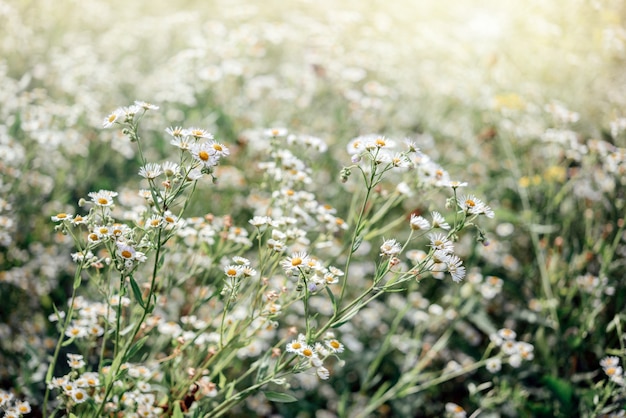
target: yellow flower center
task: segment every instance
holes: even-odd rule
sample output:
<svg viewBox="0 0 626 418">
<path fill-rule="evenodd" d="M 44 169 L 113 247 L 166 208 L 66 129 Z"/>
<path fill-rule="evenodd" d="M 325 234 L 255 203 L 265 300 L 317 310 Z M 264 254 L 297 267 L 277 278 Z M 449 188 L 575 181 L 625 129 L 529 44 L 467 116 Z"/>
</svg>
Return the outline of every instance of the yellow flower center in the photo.
<svg viewBox="0 0 626 418">
<path fill-rule="evenodd" d="M 330 344 L 331 347 L 335 349 L 339 349 L 340 347 L 340 343 L 336 340 L 331 340 L 329 344 Z"/>
<path fill-rule="evenodd" d="M 215 143 L 212 145 L 215 150 L 219 152 L 223 151 L 223 147 L 219 144 L 217 143 Z"/>
<path fill-rule="evenodd" d="M 300 349 L 302 346 L 299 342 L 295 342 L 292 344 L 292 348 L 296 350 Z"/>
<path fill-rule="evenodd" d="M 132 252 L 128 250 L 123 250 L 121 253 L 122 257 L 128 259 L 132 258 Z"/>
<path fill-rule="evenodd" d="M 466 205 L 469 207 L 475 207 L 476 205 L 476 204 L 473 200 L 469 199 L 465 201 Z"/>
<path fill-rule="evenodd" d="M 99 197 L 97 202 L 101 205 L 105 205 L 109 203 L 109 200 L 103 197 Z"/>
<path fill-rule="evenodd" d="M 64 219 L 67 218 L 68 215 L 65 213 L 60 213 L 55 216 L 60 219 Z"/>
<path fill-rule="evenodd" d="M 307 357 L 311 357 L 313 355 L 313 351 L 311 349 L 307 348 L 302 351 L 302 354 Z"/>
<path fill-rule="evenodd" d="M 210 156 L 208 152 L 203 150 L 204 151 L 200 151 L 198 154 L 199 159 L 203 161 L 208 161 Z"/>
<path fill-rule="evenodd" d="M 291 260 L 292 267 L 293 266 L 297 266 L 301 265 L 303 261 L 302 258 L 298 257 L 296 257 Z"/>
</svg>

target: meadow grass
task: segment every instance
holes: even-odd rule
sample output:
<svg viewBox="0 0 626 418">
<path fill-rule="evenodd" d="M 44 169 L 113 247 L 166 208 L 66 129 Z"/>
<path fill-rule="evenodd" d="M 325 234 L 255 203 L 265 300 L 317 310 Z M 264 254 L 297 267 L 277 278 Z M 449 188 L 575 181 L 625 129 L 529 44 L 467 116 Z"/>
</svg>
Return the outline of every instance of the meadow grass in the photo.
<svg viewBox="0 0 626 418">
<path fill-rule="evenodd" d="M 395 5 L 360 1 L 237 2 L 119 2 L 34 0 L 0 3 L 0 287 L 0 409 L 4 416 L 85 417 L 184 417 L 256 416 L 279 417 L 479 417 L 626 416 L 624 348 L 626 131 L 624 60 L 626 37 L 625 7 L 619 1 L 526 2 L 523 10 L 513 3 L 460 1 L 453 8 L 426 1 L 402 1 Z"/>
</svg>

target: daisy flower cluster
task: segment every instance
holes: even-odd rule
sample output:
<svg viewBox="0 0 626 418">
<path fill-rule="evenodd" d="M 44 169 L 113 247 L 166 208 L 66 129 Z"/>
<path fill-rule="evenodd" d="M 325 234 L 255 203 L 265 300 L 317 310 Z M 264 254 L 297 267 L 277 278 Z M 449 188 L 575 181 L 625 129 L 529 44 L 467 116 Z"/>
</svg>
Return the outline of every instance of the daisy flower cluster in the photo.
<svg viewBox="0 0 626 418">
<path fill-rule="evenodd" d="M 33 411 L 29 402 L 16 399 L 14 394 L 6 390 L 0 389 L 0 410 L 4 413 L 3 417 L 10 418 L 19 418 L 29 414 Z"/>
<path fill-rule="evenodd" d="M 112 295 L 109 299 L 108 303 L 99 302 L 88 300 L 81 296 L 78 296 L 71 301 L 72 305 L 69 310 L 73 313 L 73 318 L 66 318 L 66 311 L 56 311 L 47 318 L 52 322 L 56 322 L 59 331 L 63 331 L 66 337 L 73 340 L 85 340 L 85 344 L 93 343 L 103 336 L 105 329 L 114 323 L 118 311 L 110 307 L 121 304 L 125 307 L 130 306 L 130 299 L 126 297 L 121 298 L 117 295 Z"/>
<path fill-rule="evenodd" d="M 604 373 L 609 379 L 610 381 L 615 383 L 620 386 L 626 386 L 626 382 L 624 378 L 624 371 L 620 363 L 620 359 L 615 356 L 606 356 L 600 360 L 600 365 Z"/>
<path fill-rule="evenodd" d="M 534 358 L 534 346 L 528 342 L 515 340 L 517 336 L 516 332 L 509 328 L 503 328 L 498 330 L 495 334 L 491 334 L 489 337 L 492 343 L 499 348 L 507 363 L 514 368 L 519 368 L 523 361 L 532 361 Z M 502 364 L 500 357 L 493 357 L 487 361 L 486 368 L 492 373 L 496 373 L 501 370 Z"/>
<path fill-rule="evenodd" d="M 124 378 L 116 381 L 115 385 L 119 394 L 114 395 L 111 401 L 107 402 L 103 410 L 108 413 L 122 413 L 126 416 L 143 417 L 158 417 L 164 412 L 162 407 L 157 406 L 157 397 L 162 395 L 158 389 L 158 384 L 154 385 L 149 382 L 158 382 L 161 377 L 150 368 L 140 364 L 123 363 L 121 367 L 125 374 Z M 71 370 L 68 374 L 60 377 L 55 377 L 47 384 L 50 390 L 57 391 L 59 395 L 56 399 L 58 406 L 67 409 L 71 409 L 86 402 L 101 402 L 106 395 L 104 386 L 99 372 L 84 372 L 86 364 L 82 355 L 68 353 L 67 357 L 69 366 Z M 100 371 L 104 374 L 108 373 L 110 367 L 106 366 Z"/>
<path fill-rule="evenodd" d="M 344 351 L 344 346 L 340 341 L 336 339 L 333 333 L 327 332 L 322 342 L 316 342 L 313 344 L 307 343 L 307 339 L 305 335 L 299 334 L 297 339 L 293 340 L 286 345 L 285 352 L 296 354 L 300 360 L 298 368 L 304 370 L 311 368 L 315 369 L 315 373 L 320 379 L 325 380 L 329 379 L 330 375 L 328 368 L 324 367 L 324 362 L 328 357 L 333 356 L 339 358 L 336 356 Z"/>
</svg>

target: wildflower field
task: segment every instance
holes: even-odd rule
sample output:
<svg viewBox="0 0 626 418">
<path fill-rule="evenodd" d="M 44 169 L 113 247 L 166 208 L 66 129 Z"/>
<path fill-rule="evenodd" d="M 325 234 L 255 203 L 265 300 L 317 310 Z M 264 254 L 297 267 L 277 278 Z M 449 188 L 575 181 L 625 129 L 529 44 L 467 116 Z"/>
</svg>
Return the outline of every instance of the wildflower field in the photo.
<svg viewBox="0 0 626 418">
<path fill-rule="evenodd" d="M 626 417 L 626 228 L 626 3 L 622 0 L 435 1 L 431 0 L 267 0 L 155 1 L 0 0 L 0 417 L 58 417 Z"/>
</svg>

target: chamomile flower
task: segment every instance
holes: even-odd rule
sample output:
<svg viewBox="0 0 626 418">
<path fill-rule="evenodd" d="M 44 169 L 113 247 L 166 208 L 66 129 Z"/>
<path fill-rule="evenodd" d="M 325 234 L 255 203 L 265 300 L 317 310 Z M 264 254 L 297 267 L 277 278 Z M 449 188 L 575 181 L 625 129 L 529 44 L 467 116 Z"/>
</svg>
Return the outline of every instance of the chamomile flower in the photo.
<svg viewBox="0 0 626 418">
<path fill-rule="evenodd" d="M 432 213 L 431 211 L 432 221 L 432 225 L 433 229 L 439 228 L 441 229 L 448 230 L 450 229 L 450 225 L 446 222 L 443 216 L 438 212 L 437 211 L 433 211 Z"/>
<path fill-rule="evenodd" d="M 294 340 L 287 344 L 286 349 L 287 352 L 295 353 L 298 354 L 307 347 L 307 346 L 301 338 L 296 339 L 298 340 Z"/>
<path fill-rule="evenodd" d="M 500 371 L 502 367 L 502 362 L 500 358 L 495 357 L 493 358 L 488 359 L 485 365 L 486 369 L 491 373 L 496 373 Z"/>
<path fill-rule="evenodd" d="M 73 226 L 84 224 L 87 222 L 87 219 L 84 217 L 78 214 L 76 214 L 70 221 Z"/>
<path fill-rule="evenodd" d="M 248 222 L 252 225 L 258 228 L 268 225 L 271 223 L 271 218 L 267 216 L 255 216 Z"/>
<path fill-rule="evenodd" d="M 249 266 L 250 264 L 250 260 L 244 257 L 238 256 L 234 256 L 232 259 L 233 262 L 238 265 L 243 266 Z"/>
<path fill-rule="evenodd" d="M 164 131 L 170 135 L 175 138 L 180 138 L 184 136 L 184 131 L 185 131 L 182 127 L 176 126 L 178 127 L 169 127 Z"/>
<path fill-rule="evenodd" d="M 96 206 L 105 207 L 109 207 L 113 205 L 113 198 L 119 194 L 117 192 L 105 190 L 101 190 L 97 192 L 92 192 L 88 193 L 88 195 Z"/>
<path fill-rule="evenodd" d="M 84 261 L 85 260 L 90 260 L 94 258 L 94 254 L 89 250 L 83 250 L 83 251 L 72 253 L 71 256 L 73 261 L 79 263 Z"/>
<path fill-rule="evenodd" d="M 448 416 L 454 418 L 466 418 L 467 414 L 465 410 L 460 406 L 457 404 L 450 402 L 449 402 L 445 404 L 445 410 Z"/>
<path fill-rule="evenodd" d="M 502 328 L 497 331 L 497 335 L 504 340 L 515 340 L 515 339 L 517 335 L 515 331 L 509 328 Z"/>
<path fill-rule="evenodd" d="M 443 234 L 439 233 L 432 233 L 428 235 L 431 244 L 429 245 L 434 249 L 442 251 L 446 253 L 452 253 L 454 250 L 454 246 L 452 242 Z"/>
<path fill-rule="evenodd" d="M 273 128 L 267 129 L 263 132 L 266 137 L 271 138 L 286 137 L 289 131 L 285 128 L 280 127 L 278 128 Z"/>
<path fill-rule="evenodd" d="M 16 403 L 15 408 L 20 415 L 21 413 L 21 415 L 30 413 L 32 409 L 28 401 L 19 401 L 17 402 Z"/>
<path fill-rule="evenodd" d="M 184 136 L 174 136 L 172 140 L 170 142 L 171 145 L 173 145 L 182 150 L 190 150 L 194 144 L 194 143 L 191 138 L 192 137 Z"/>
<path fill-rule="evenodd" d="M 325 341 L 325 345 L 334 353 L 342 353 L 344 350 L 344 345 L 336 339 L 332 339 Z"/>
<path fill-rule="evenodd" d="M 447 269 L 450 274 L 455 282 L 460 282 L 465 276 L 466 272 L 465 268 L 462 264 L 462 260 L 457 256 L 451 253 L 446 260 Z"/>
<path fill-rule="evenodd" d="M 208 142 L 205 142 L 200 144 L 194 144 L 191 148 L 191 153 L 194 159 L 200 162 L 205 168 L 209 168 L 213 167 L 217 164 L 219 160 L 214 149 Z"/>
<path fill-rule="evenodd" d="M 89 396 L 85 390 L 77 387 L 72 390 L 68 392 L 68 394 L 76 404 L 82 403 L 88 400 Z"/>
<path fill-rule="evenodd" d="M 238 278 L 242 276 L 243 274 L 243 270 L 242 266 L 238 265 L 229 265 L 224 267 L 224 272 L 228 278 Z"/>
<path fill-rule="evenodd" d="M 65 334 L 66 336 L 72 338 L 82 338 L 87 337 L 88 333 L 85 327 L 81 326 L 80 326 L 75 322 L 74 322 L 66 329 Z"/>
<path fill-rule="evenodd" d="M 600 360 L 600 364 L 603 368 L 614 367 L 618 366 L 619 364 L 619 358 L 615 356 L 607 356 Z"/>
<path fill-rule="evenodd" d="M 316 369 L 316 373 L 320 379 L 324 380 L 328 380 L 329 378 L 330 373 L 329 372 L 325 367 L 321 366 Z"/>
<path fill-rule="evenodd" d="M 424 217 L 416 215 L 417 214 L 411 214 L 410 221 L 410 226 L 412 230 L 417 231 L 421 231 L 419 230 L 425 231 L 429 230 L 431 227 L 430 223 Z"/>
<path fill-rule="evenodd" d="M 121 108 L 122 113 L 125 118 L 125 122 L 132 122 L 137 113 L 141 110 L 141 107 L 137 105 L 133 105 Z"/>
<path fill-rule="evenodd" d="M 163 170 L 160 164 L 154 163 L 149 163 L 141 167 L 138 174 L 142 177 L 143 177 L 150 180 L 150 179 L 154 179 L 163 173 Z"/>
<path fill-rule="evenodd" d="M 162 164 L 163 173 L 165 174 L 166 178 L 171 178 L 177 176 L 180 172 L 180 167 L 177 163 L 169 161 L 167 161 Z"/>
<path fill-rule="evenodd" d="M 133 103 L 137 106 L 138 106 L 147 111 L 148 110 L 158 110 L 159 108 L 159 106 L 143 101 L 136 101 Z"/>
<path fill-rule="evenodd" d="M 213 135 L 204 129 L 193 127 L 185 130 L 184 129 L 184 134 L 188 136 L 191 136 L 197 139 L 213 139 Z"/>
<path fill-rule="evenodd" d="M 85 366 L 85 362 L 82 355 L 78 354 L 67 353 L 68 363 L 68 365 L 73 369 L 79 369 Z"/>
<path fill-rule="evenodd" d="M 120 116 L 123 114 L 122 110 L 118 108 L 112 112 L 104 119 L 102 124 L 103 128 L 107 128 L 111 127 L 115 123 L 116 123 Z"/>
<path fill-rule="evenodd" d="M 473 195 L 465 195 L 458 199 L 458 205 L 461 210 L 469 214 L 485 215 L 490 218 L 494 218 L 494 214 L 490 207 L 480 200 Z"/>
<path fill-rule="evenodd" d="M 282 261 L 281 265 L 287 274 L 297 274 L 301 269 L 306 268 L 309 260 L 309 255 L 305 252 L 295 252 L 289 257 Z"/>
<path fill-rule="evenodd" d="M 145 227 L 149 228 L 158 228 L 162 226 L 163 224 L 163 217 L 155 214 L 155 215 L 150 216 L 146 221 Z"/>
<path fill-rule="evenodd" d="M 134 259 L 136 254 L 136 250 L 131 246 L 123 243 L 118 243 L 117 248 L 118 246 L 118 255 L 125 260 L 132 260 Z"/>
<path fill-rule="evenodd" d="M 66 213 L 65 213 L 62 212 L 55 215 L 51 216 L 51 220 L 54 222 L 60 222 L 71 219 L 72 216 Z"/>
<path fill-rule="evenodd" d="M 401 244 L 397 240 L 393 239 L 384 240 L 384 241 L 380 248 L 380 256 L 384 256 L 389 257 L 394 256 L 400 253 L 402 249 Z"/>
<path fill-rule="evenodd" d="M 230 155 L 230 150 L 223 144 L 219 142 L 215 141 L 210 141 L 209 144 L 213 149 L 215 151 L 215 155 L 219 157 L 226 156 Z"/>
</svg>

